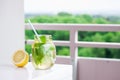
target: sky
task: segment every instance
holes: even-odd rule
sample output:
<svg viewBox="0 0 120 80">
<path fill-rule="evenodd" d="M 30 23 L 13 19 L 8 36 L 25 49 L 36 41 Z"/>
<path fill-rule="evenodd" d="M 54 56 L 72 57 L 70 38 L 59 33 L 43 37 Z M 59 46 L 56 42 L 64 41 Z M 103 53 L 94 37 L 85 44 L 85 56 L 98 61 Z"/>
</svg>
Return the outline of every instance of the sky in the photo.
<svg viewBox="0 0 120 80">
<path fill-rule="evenodd" d="M 57 14 L 58 12 L 62 12 L 77 13 L 81 13 L 96 14 L 107 14 L 120 15 L 120 0 L 24 0 L 24 9 L 25 13 L 42 13 L 40 14 L 44 13 Z"/>
</svg>

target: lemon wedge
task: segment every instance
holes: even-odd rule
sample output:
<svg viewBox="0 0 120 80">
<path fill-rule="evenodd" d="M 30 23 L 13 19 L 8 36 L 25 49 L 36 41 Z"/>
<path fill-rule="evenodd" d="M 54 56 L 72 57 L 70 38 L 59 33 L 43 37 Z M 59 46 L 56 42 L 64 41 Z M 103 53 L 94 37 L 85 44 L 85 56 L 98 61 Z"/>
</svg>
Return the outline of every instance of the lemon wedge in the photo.
<svg viewBox="0 0 120 80">
<path fill-rule="evenodd" d="M 29 56 L 27 52 L 23 50 L 18 50 L 13 54 L 13 58 L 11 59 L 13 59 L 13 63 L 18 67 L 23 67 L 27 64 L 29 60 Z"/>
</svg>

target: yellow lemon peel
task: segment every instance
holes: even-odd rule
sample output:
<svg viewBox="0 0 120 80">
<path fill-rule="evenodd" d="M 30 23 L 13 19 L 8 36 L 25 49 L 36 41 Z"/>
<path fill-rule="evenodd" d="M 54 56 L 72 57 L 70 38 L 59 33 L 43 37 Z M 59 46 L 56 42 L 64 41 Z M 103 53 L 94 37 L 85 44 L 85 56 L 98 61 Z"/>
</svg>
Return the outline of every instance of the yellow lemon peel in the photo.
<svg viewBox="0 0 120 80">
<path fill-rule="evenodd" d="M 23 67 L 27 64 L 29 60 L 29 56 L 27 52 L 23 50 L 18 50 L 13 54 L 13 58 L 11 59 L 13 59 L 13 63 L 18 67 Z"/>
</svg>

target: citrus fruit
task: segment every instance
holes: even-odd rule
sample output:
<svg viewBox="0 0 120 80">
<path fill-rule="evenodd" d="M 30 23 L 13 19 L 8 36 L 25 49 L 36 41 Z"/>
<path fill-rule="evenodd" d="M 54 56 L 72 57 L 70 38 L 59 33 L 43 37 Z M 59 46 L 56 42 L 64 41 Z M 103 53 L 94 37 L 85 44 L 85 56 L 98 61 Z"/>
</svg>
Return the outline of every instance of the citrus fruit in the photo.
<svg viewBox="0 0 120 80">
<path fill-rule="evenodd" d="M 18 67 L 23 67 L 27 64 L 29 60 L 29 56 L 27 52 L 23 50 L 17 50 L 13 55 L 13 63 Z"/>
</svg>

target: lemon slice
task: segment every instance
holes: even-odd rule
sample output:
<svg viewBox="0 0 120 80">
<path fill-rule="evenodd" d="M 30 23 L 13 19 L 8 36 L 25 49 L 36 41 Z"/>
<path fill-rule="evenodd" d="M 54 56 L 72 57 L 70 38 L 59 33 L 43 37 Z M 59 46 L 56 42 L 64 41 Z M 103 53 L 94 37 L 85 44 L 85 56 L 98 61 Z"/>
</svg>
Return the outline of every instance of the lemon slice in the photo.
<svg viewBox="0 0 120 80">
<path fill-rule="evenodd" d="M 13 54 L 13 58 L 11 59 L 13 59 L 13 63 L 17 66 L 19 67 L 23 67 L 27 64 L 29 60 L 29 56 L 27 52 L 23 50 L 18 50 Z"/>
</svg>

